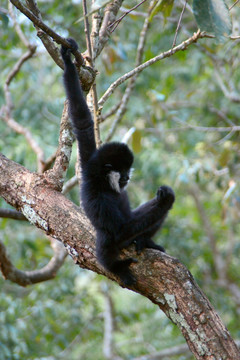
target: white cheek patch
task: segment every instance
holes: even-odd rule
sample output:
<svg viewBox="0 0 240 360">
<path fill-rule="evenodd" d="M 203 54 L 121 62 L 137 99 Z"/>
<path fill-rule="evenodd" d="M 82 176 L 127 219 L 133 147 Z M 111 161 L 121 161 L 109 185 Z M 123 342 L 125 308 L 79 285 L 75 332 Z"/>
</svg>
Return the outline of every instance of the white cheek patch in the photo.
<svg viewBox="0 0 240 360">
<path fill-rule="evenodd" d="M 110 185 L 113 190 L 120 193 L 120 185 L 119 187 L 120 174 L 119 172 L 111 171 L 110 172 L 108 175 Z"/>
</svg>

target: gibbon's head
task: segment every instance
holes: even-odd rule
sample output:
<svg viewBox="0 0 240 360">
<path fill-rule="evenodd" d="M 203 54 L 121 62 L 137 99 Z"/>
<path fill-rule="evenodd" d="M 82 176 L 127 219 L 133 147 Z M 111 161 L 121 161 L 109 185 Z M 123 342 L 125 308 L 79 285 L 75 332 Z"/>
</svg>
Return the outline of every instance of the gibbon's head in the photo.
<svg viewBox="0 0 240 360">
<path fill-rule="evenodd" d="M 134 157 L 131 151 L 127 145 L 123 143 L 113 142 L 102 145 L 98 150 L 97 155 L 98 161 L 102 172 L 105 178 L 108 182 L 110 186 L 114 191 L 119 192 L 126 187 L 130 178 L 131 167 L 134 159 Z"/>
</svg>

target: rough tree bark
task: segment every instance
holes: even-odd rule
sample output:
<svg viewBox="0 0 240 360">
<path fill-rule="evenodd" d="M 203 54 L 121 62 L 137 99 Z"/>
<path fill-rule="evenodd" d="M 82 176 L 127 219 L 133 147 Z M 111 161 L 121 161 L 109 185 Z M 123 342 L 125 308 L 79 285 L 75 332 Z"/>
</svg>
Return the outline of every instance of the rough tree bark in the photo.
<svg viewBox="0 0 240 360">
<path fill-rule="evenodd" d="M 180 329 L 187 342 L 190 349 L 197 359 L 214 360 L 227 359 L 236 360 L 240 359 L 240 352 L 215 310 L 195 282 L 189 271 L 177 259 L 154 250 L 145 250 L 138 258 L 138 263 L 132 265 L 132 270 L 137 279 L 137 283 L 132 290 L 148 298 L 160 308 Z M 0 194 L 6 201 L 24 214 L 30 222 L 41 229 L 47 234 L 63 242 L 76 264 L 83 268 L 91 270 L 104 275 L 118 282 L 111 274 L 106 272 L 97 262 L 95 252 L 94 232 L 87 219 L 80 209 L 55 189 L 54 184 L 46 175 L 41 175 L 31 172 L 0 154 Z M 131 248 L 122 252 L 128 255 L 132 253 L 136 258 L 135 249 Z"/>
</svg>

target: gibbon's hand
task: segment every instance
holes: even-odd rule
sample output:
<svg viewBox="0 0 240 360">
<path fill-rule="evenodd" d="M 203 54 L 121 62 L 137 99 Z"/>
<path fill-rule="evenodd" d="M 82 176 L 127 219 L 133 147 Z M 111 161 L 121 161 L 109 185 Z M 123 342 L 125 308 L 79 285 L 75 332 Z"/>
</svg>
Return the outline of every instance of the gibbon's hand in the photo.
<svg viewBox="0 0 240 360">
<path fill-rule="evenodd" d="M 158 201 L 160 206 L 168 206 L 170 209 L 175 200 L 175 196 L 174 192 L 171 187 L 166 186 L 164 185 L 159 188 L 157 192 L 157 201 Z"/>
<path fill-rule="evenodd" d="M 71 38 L 66 38 L 67 42 L 71 45 L 71 48 L 64 47 L 62 44 L 61 49 L 61 54 L 64 59 L 68 58 L 69 60 L 71 57 L 71 53 L 77 50 L 78 49 L 78 45 L 76 41 L 75 40 Z"/>
</svg>

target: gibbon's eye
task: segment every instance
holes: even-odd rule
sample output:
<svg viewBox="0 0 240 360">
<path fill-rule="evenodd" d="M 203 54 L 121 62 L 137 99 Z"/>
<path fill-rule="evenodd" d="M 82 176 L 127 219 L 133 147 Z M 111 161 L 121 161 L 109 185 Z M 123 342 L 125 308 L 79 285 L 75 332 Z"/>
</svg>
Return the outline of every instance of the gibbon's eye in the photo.
<svg viewBox="0 0 240 360">
<path fill-rule="evenodd" d="M 107 169 L 111 170 L 113 167 L 111 164 L 106 164 L 103 166 Z"/>
</svg>

